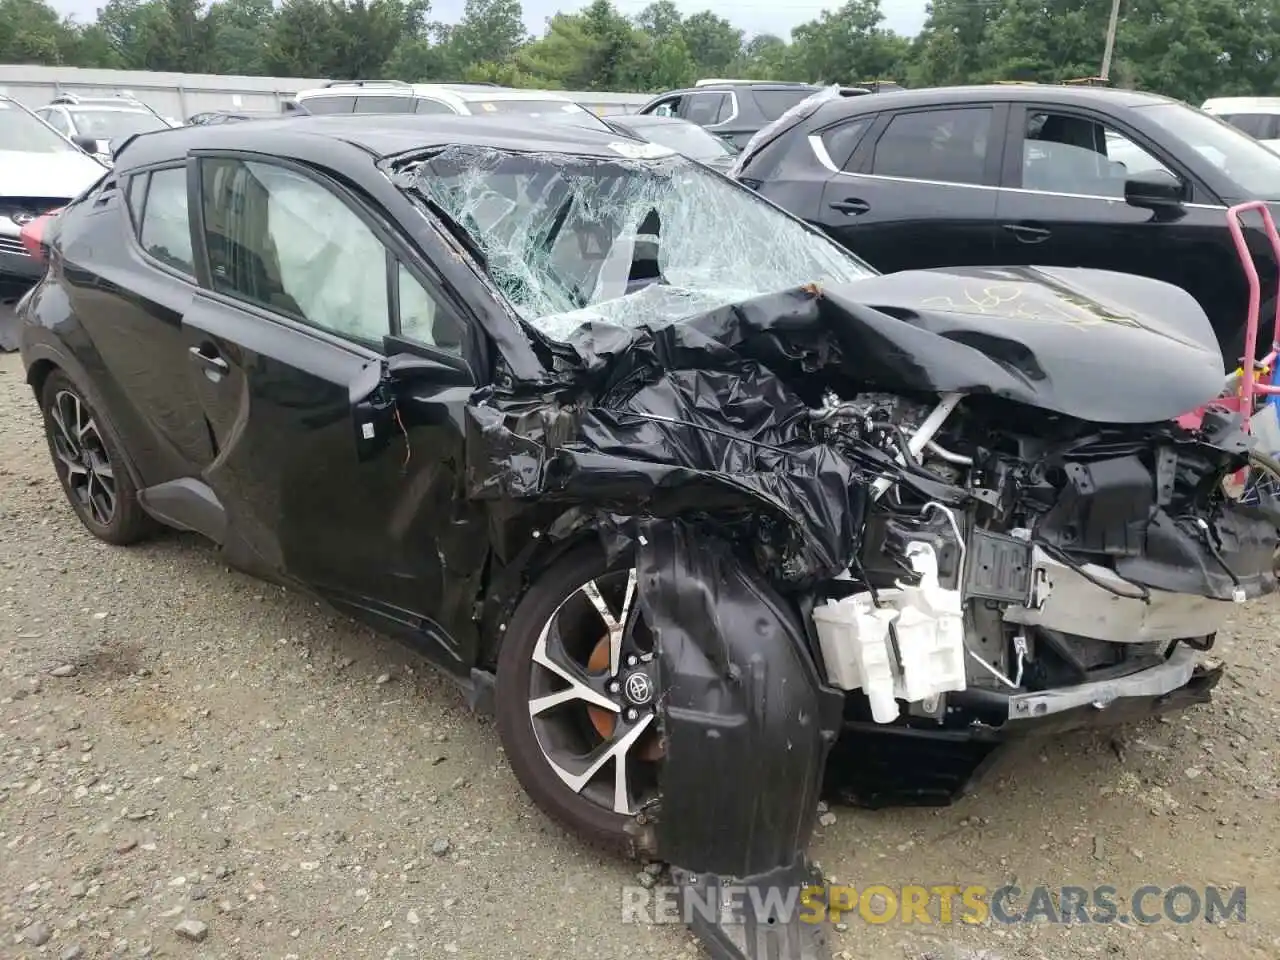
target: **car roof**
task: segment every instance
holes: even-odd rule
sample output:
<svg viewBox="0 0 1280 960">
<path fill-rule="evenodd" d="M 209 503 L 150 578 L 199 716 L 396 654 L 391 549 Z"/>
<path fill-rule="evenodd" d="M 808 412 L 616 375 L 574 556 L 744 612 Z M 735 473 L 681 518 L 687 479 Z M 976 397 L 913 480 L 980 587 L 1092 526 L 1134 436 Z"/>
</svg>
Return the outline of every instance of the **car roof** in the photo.
<svg viewBox="0 0 1280 960">
<path fill-rule="evenodd" d="M 116 169 L 122 172 L 143 165 L 179 160 L 194 150 L 230 150 L 258 152 L 287 159 L 297 159 L 312 155 L 319 141 L 354 146 L 379 159 L 417 150 L 454 145 L 619 160 L 627 155 L 613 146 L 621 141 L 611 131 L 565 124 L 551 127 L 535 118 L 507 115 L 489 117 L 455 116 L 444 114 L 326 114 L 272 118 L 246 124 L 185 126 L 140 134 L 130 140 L 117 156 Z"/>
<path fill-rule="evenodd" d="M 56 107 L 73 112 L 91 111 L 96 112 L 129 112 L 150 114 L 153 112 L 144 106 L 126 103 L 122 104 L 117 102 L 92 101 L 73 104 L 60 103 L 47 105 L 51 107 Z"/>
<path fill-rule="evenodd" d="M 526 89 L 502 88 L 488 88 L 481 86 L 448 85 L 447 88 L 465 101 L 471 102 L 478 101 L 549 101 L 569 103 L 574 102 L 563 95 L 552 92 Z"/>
<path fill-rule="evenodd" d="M 822 113 L 870 113 L 902 107 L 944 105 L 955 103 L 1018 101 L 1051 101 L 1061 104 L 1096 105 L 1102 102 L 1131 107 L 1180 102 L 1164 96 L 1140 91 L 1111 88 L 1013 82 L 1009 83 L 926 88 L 883 91 L 874 95 L 837 99 L 823 105 Z"/>
<path fill-rule="evenodd" d="M 685 88 L 669 90 L 657 95 L 652 99 L 657 99 L 678 94 L 705 92 L 729 92 L 741 90 L 807 90 L 815 92 L 823 88 L 819 85 L 784 81 L 719 81 Z"/>
<path fill-rule="evenodd" d="M 575 102 L 560 94 L 544 91 L 475 84 L 462 84 L 427 83 L 413 84 L 393 82 L 351 83 L 337 82 L 329 86 L 300 91 L 295 98 L 300 101 L 328 96 L 357 96 L 428 97 L 463 103 L 482 101 L 546 101 L 570 103 Z"/>
</svg>

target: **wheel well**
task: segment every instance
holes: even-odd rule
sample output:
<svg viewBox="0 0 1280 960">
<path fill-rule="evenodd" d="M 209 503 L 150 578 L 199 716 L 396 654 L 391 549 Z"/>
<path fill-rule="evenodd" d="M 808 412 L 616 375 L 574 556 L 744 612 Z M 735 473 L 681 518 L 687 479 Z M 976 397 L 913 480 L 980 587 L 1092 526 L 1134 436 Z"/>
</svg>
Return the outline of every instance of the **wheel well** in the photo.
<svg viewBox="0 0 1280 960">
<path fill-rule="evenodd" d="M 480 629 L 480 647 L 476 664 L 487 669 L 495 667 L 503 639 L 504 627 L 530 587 L 547 569 L 567 554 L 587 544 L 599 541 L 599 531 L 594 527 L 585 527 L 574 532 L 562 540 L 538 539 L 529 544 L 527 555 L 516 558 L 485 585 L 483 592 L 483 612 Z"/>
<path fill-rule="evenodd" d="M 41 397 L 44 385 L 49 375 L 59 368 L 52 360 L 42 359 L 36 361 L 29 370 L 26 378 L 28 383 L 32 388 L 38 402 Z"/>
</svg>

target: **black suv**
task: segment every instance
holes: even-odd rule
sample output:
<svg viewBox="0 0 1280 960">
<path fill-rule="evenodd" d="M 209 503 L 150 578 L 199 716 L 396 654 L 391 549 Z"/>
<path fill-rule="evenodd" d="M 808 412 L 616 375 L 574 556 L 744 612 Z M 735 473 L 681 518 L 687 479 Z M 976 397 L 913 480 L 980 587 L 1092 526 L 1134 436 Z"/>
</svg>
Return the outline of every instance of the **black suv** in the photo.
<svg viewBox="0 0 1280 960">
<path fill-rule="evenodd" d="M 729 141 L 740 149 L 746 146 L 753 134 L 823 88 L 809 83 L 769 81 L 704 80 L 697 83 L 695 87 L 665 92 L 641 107 L 637 113 L 679 117 L 701 126 Z M 870 93 L 859 88 L 850 88 L 850 92 Z"/>
<path fill-rule="evenodd" d="M 1280 201 L 1280 157 L 1232 127 L 1181 102 L 1142 92 L 1073 86 L 1004 84 L 890 92 L 871 97 L 837 98 L 808 107 L 771 129 L 737 163 L 733 175 L 771 200 L 816 225 L 881 270 L 889 272 L 954 264 L 1097 267 L 1174 282 L 1192 294 L 1208 313 L 1225 354 L 1232 364 L 1242 356 L 1247 282 L 1227 227 L 1227 207 L 1246 200 Z M 1277 267 L 1256 216 L 1246 232 L 1263 281 L 1263 322 L 1274 315 Z M 1270 337 L 1259 337 L 1261 354 L 1269 348 Z"/>
</svg>

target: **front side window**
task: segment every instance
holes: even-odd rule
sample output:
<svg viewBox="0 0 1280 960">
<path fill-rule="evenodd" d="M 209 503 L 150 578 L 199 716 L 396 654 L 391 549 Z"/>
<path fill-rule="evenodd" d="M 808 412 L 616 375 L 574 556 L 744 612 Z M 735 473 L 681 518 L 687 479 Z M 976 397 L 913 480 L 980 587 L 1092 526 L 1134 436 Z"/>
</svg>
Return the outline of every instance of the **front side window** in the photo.
<svg viewBox="0 0 1280 960">
<path fill-rule="evenodd" d="M 5 151 L 47 154 L 79 152 L 71 143 L 59 135 L 38 117 L 12 101 L 0 99 L 0 143 Z"/>
<path fill-rule="evenodd" d="M 399 163 L 395 180 L 411 199 L 428 200 L 465 230 L 484 257 L 486 271 L 517 312 L 551 338 L 564 338 L 584 322 L 595 320 L 627 326 L 681 320 L 727 304 L 812 283 L 855 281 L 875 274 L 872 269 L 835 243 L 736 184 L 683 156 L 669 156 L 659 160 L 617 159 L 517 153 L 458 146 Z"/>
<path fill-rule="evenodd" d="M 1022 188 L 1047 192 L 1123 199 L 1126 180 L 1134 176 L 1158 173 L 1174 176 L 1165 165 L 1126 136 L 1089 117 L 1043 111 L 1028 113 L 1023 145 Z"/>
<path fill-rule="evenodd" d="M 436 299 L 422 284 L 417 281 L 403 263 L 396 263 L 398 312 L 401 336 L 458 354 L 462 354 L 462 333 L 458 325 L 447 311 L 440 308 Z"/>
<path fill-rule="evenodd" d="M 876 143 L 872 171 L 875 175 L 963 184 L 982 184 L 984 177 L 993 112 L 991 108 L 961 108 L 914 112 L 895 116 Z"/>
<path fill-rule="evenodd" d="M 139 241 L 146 252 L 160 262 L 191 276 L 195 273 L 188 208 L 187 175 L 185 168 L 173 168 L 136 176 L 131 179 L 128 194 L 130 209 L 139 225 Z M 145 187 L 137 187 L 145 182 Z"/>
<path fill-rule="evenodd" d="M 232 159 L 201 160 L 202 199 L 211 276 L 215 290 L 347 338 L 378 345 L 390 331 L 386 248 L 364 221 L 329 188 L 292 170 L 272 164 Z"/>
<path fill-rule="evenodd" d="M 645 113 L 657 116 L 673 117 L 679 115 L 682 97 L 673 97 L 660 101 Z"/>
</svg>

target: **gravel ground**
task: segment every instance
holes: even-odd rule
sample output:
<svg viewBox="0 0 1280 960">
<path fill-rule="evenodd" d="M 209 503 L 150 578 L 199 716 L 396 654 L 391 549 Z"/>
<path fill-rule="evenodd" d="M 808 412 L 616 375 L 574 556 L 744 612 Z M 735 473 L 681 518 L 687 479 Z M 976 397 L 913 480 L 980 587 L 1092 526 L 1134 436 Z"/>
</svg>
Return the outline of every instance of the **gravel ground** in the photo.
<svg viewBox="0 0 1280 960">
<path fill-rule="evenodd" d="M 348 958 L 353 957 L 593 958 L 698 956 L 683 927 L 621 923 L 620 885 L 635 882 L 636 867 L 588 851 L 535 810 L 509 773 L 492 724 L 469 714 L 457 693 L 413 655 L 303 597 L 230 572 L 203 541 L 177 534 L 131 550 L 107 547 L 87 535 L 61 497 L 17 355 L 2 354 L 0 369 L 0 957 Z M 1110 885 L 1248 885 L 1248 917 L 1244 924 L 974 925 L 869 924 L 855 916 L 835 934 L 839 951 L 862 960 L 1011 960 L 1017 958 L 1280 957 L 1278 702 L 1279 673 L 1273 653 L 1280 607 L 1267 602 L 1237 619 L 1217 649 L 1233 667 L 1213 704 L 1167 722 L 1027 747 L 1009 756 L 975 794 L 950 809 L 867 812 L 839 808 L 825 817 L 813 851 L 831 877 L 859 884 Z"/>
</svg>

